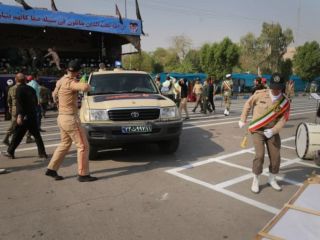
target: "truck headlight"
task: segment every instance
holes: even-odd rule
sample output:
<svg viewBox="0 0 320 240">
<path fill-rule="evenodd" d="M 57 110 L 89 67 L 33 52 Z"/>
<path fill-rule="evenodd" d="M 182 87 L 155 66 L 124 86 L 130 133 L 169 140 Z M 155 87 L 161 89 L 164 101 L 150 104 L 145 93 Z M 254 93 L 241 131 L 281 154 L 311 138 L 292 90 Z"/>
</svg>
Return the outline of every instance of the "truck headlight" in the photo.
<svg viewBox="0 0 320 240">
<path fill-rule="evenodd" d="M 109 118 L 107 110 L 89 110 L 89 114 L 91 122 L 92 121 L 104 121 L 109 120 Z"/>
<path fill-rule="evenodd" d="M 179 115 L 178 108 L 176 107 L 164 107 L 166 108 L 161 108 L 160 113 L 160 119 L 165 121 L 166 120 L 175 120 L 180 118 L 180 113 Z"/>
</svg>

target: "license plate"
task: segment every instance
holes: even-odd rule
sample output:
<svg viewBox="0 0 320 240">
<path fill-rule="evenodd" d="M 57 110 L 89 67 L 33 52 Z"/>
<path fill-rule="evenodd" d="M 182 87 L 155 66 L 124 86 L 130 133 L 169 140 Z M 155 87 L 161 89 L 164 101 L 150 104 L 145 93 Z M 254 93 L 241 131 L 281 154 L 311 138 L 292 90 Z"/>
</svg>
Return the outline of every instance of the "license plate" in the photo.
<svg viewBox="0 0 320 240">
<path fill-rule="evenodd" d="M 148 133 L 152 132 L 152 126 L 125 126 L 127 127 L 122 127 L 122 133 L 125 134 L 143 133 Z"/>
</svg>

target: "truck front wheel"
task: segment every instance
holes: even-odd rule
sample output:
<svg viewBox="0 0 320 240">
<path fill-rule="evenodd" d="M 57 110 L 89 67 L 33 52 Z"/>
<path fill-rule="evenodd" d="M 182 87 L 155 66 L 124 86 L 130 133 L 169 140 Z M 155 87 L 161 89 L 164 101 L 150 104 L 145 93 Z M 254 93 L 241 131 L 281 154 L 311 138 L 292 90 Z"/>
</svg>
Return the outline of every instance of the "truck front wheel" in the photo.
<svg viewBox="0 0 320 240">
<path fill-rule="evenodd" d="M 172 154 L 176 152 L 179 146 L 179 138 L 175 138 L 175 139 L 168 140 L 166 141 L 162 141 L 158 143 L 160 151 L 165 154 Z"/>
</svg>

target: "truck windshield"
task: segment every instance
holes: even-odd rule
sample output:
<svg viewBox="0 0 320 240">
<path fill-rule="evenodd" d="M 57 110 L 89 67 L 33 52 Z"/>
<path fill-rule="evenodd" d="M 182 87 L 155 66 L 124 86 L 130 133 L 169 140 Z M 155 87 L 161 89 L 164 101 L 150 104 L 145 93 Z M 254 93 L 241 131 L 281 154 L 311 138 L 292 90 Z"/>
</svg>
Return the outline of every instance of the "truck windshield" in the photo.
<svg viewBox="0 0 320 240">
<path fill-rule="evenodd" d="M 109 94 L 130 93 L 140 93 L 157 94 L 158 91 L 153 81 L 149 75 L 145 74 L 128 74 L 122 73 L 124 74 L 114 74 L 92 75 L 90 80 L 91 90 L 87 95 L 100 95 Z"/>
</svg>

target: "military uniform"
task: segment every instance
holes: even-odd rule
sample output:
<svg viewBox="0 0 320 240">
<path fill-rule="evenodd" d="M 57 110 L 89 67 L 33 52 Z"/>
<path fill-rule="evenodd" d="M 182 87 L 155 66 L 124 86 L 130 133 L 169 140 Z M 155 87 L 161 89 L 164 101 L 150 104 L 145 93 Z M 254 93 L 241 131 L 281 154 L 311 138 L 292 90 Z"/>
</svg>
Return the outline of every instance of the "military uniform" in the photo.
<svg viewBox="0 0 320 240">
<path fill-rule="evenodd" d="M 3 141 L 4 144 L 9 145 L 9 139 L 13 132 L 16 126 L 16 94 L 17 84 L 11 87 L 10 88 L 8 94 L 7 101 L 9 109 L 9 113 L 11 114 L 11 123 L 8 129 L 5 137 Z"/>
<path fill-rule="evenodd" d="M 279 171 L 281 157 L 280 156 L 281 141 L 279 133 L 287 121 L 290 107 L 289 100 L 280 91 L 278 96 L 273 96 L 272 93 L 273 83 L 271 79 L 271 89 L 257 90 L 247 101 L 244 106 L 238 126 L 243 127 L 250 112 L 253 108 L 253 116 L 251 126 L 255 124 L 257 129 L 251 131 L 254 146 L 256 154 L 253 163 L 252 171 L 254 174 L 254 181 L 251 190 L 256 193 L 259 192 L 259 183 L 258 176 L 262 173 L 265 153 L 265 145 L 266 145 L 270 161 L 269 170 L 270 175 L 269 178 L 269 183 L 275 190 L 281 190 L 281 187 L 275 182 L 275 176 Z M 275 119 L 269 118 L 269 122 L 266 112 L 279 103 L 281 105 L 275 109 Z M 283 105 L 283 109 L 279 107 Z M 259 128 L 259 122 L 260 120 L 260 127 Z M 261 119 L 258 121 L 254 120 Z M 265 124 L 262 122 L 265 121 Z"/>
<path fill-rule="evenodd" d="M 60 129 L 61 138 L 61 142 L 57 149 L 56 149 L 50 162 L 48 168 L 57 171 L 61 165 L 62 161 L 69 150 L 73 140 L 77 146 L 78 170 L 78 175 L 89 175 L 89 170 L 88 157 L 89 147 L 84 129 L 81 126 L 80 120 L 78 114 L 78 108 L 77 104 L 78 98 L 78 91 L 89 91 L 89 85 L 85 83 L 78 83 L 76 79 L 65 76 L 58 81 L 55 89 L 53 93 L 53 98 L 55 102 L 58 97 L 58 107 L 59 113 L 57 121 Z"/>
<path fill-rule="evenodd" d="M 50 102 L 50 91 L 47 87 L 40 85 L 40 104 L 42 109 L 41 110 L 43 117 L 45 117 L 49 102 Z"/>
<path fill-rule="evenodd" d="M 233 85 L 233 82 L 231 78 L 231 74 L 227 74 L 226 76 L 227 78 L 222 84 L 222 88 L 224 92 L 224 100 L 225 108 L 224 115 L 227 116 L 229 115 L 230 111 L 231 101 Z"/>
<path fill-rule="evenodd" d="M 77 150 L 78 171 L 79 181 L 84 180 L 80 177 L 87 177 L 86 181 L 94 181 L 96 178 L 89 176 L 89 162 L 88 158 L 89 150 L 89 146 L 84 128 L 82 126 L 78 114 L 78 107 L 77 103 L 78 99 L 78 92 L 81 91 L 86 92 L 90 90 L 90 85 L 86 83 L 81 83 L 76 80 L 76 78 L 72 78 L 71 74 L 63 76 L 57 83 L 53 95 L 54 102 L 58 102 L 58 109 L 59 113 L 57 121 L 60 129 L 61 142 L 55 151 L 49 164 L 46 174 L 53 177 L 57 180 L 61 180 L 56 173 L 69 150 L 73 142 L 76 144 Z M 73 66 L 75 64 L 72 60 L 69 65 Z M 80 71 L 80 66 L 76 66 Z M 69 72 L 71 67 L 69 66 Z"/>
</svg>

